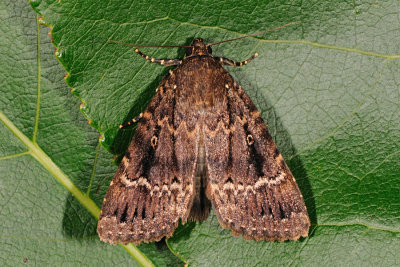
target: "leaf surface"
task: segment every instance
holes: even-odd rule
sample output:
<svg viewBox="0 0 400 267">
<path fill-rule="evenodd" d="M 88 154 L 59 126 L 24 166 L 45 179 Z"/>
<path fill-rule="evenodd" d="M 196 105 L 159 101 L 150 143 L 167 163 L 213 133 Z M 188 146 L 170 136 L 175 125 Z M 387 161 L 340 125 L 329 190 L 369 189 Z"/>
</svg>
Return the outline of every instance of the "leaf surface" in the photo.
<svg viewBox="0 0 400 267">
<path fill-rule="evenodd" d="M 400 57 L 399 8 L 398 0 L 381 2 L 373 1 L 344 2 L 320 1 L 274 1 L 270 2 L 238 1 L 119 1 L 36 1 L 31 3 L 43 17 L 43 21 L 53 27 L 52 36 L 60 60 L 68 72 L 67 82 L 83 103 L 82 110 L 91 123 L 103 136 L 103 147 L 115 154 L 121 154 L 127 147 L 134 129 L 118 130 L 118 126 L 143 111 L 168 68 L 146 62 L 128 47 L 108 43 L 109 39 L 139 44 L 174 45 L 188 45 L 194 37 L 202 37 L 210 43 L 280 26 L 300 19 L 301 23 L 282 30 L 213 47 L 214 54 L 241 61 L 257 51 L 261 56 L 243 68 L 227 68 L 249 94 L 267 122 L 271 133 L 295 176 L 304 195 L 312 223 L 309 237 L 298 242 L 269 243 L 245 241 L 220 228 L 214 215 L 201 225 L 192 223 L 179 228 L 168 244 L 172 251 L 187 262 L 197 266 L 213 263 L 217 266 L 269 265 L 360 265 L 365 262 L 374 265 L 399 265 L 400 201 L 400 132 L 399 61 Z M 142 48 L 143 53 L 159 58 L 183 57 L 184 49 Z M 34 105 L 17 108 L 30 118 L 35 116 Z M 33 131 L 26 118 L 15 124 L 26 129 L 27 135 Z M 70 159 L 62 157 L 64 164 L 74 165 Z M 19 150 L 18 144 L 9 149 Z"/>
</svg>

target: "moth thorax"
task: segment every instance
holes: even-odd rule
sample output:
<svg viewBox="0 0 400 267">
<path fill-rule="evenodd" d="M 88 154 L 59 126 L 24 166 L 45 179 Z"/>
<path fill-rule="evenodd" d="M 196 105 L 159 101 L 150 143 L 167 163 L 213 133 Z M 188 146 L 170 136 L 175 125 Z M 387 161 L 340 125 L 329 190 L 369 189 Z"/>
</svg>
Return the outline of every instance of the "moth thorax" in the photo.
<svg viewBox="0 0 400 267">
<path fill-rule="evenodd" d="M 212 50 L 211 47 L 205 44 L 203 39 L 201 38 L 195 38 L 192 43 L 192 46 L 186 49 L 186 57 L 194 56 L 199 55 L 210 55 L 212 54 Z"/>
</svg>

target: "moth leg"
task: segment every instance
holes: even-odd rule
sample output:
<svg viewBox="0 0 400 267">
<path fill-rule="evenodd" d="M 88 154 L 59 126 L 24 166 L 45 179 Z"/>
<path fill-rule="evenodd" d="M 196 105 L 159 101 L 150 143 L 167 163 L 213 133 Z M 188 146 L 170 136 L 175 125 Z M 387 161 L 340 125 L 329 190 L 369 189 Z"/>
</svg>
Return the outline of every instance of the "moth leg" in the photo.
<svg viewBox="0 0 400 267">
<path fill-rule="evenodd" d="M 139 115 L 135 117 L 131 120 L 129 121 L 125 124 L 123 124 L 119 125 L 120 130 L 121 128 L 125 128 L 129 126 L 134 123 L 138 122 L 143 116 L 143 113 L 140 113 Z"/>
<path fill-rule="evenodd" d="M 216 57 L 220 62 L 223 65 L 240 66 L 246 65 L 247 64 L 251 61 L 258 56 L 258 53 L 255 53 L 255 54 L 246 60 L 241 62 L 234 61 L 230 59 L 222 57 Z"/>
<path fill-rule="evenodd" d="M 137 53 L 144 58 L 149 61 L 163 65 L 168 66 L 178 65 L 182 63 L 182 60 L 178 59 L 156 59 L 152 57 L 147 56 L 137 49 L 135 49 L 136 54 Z"/>
</svg>

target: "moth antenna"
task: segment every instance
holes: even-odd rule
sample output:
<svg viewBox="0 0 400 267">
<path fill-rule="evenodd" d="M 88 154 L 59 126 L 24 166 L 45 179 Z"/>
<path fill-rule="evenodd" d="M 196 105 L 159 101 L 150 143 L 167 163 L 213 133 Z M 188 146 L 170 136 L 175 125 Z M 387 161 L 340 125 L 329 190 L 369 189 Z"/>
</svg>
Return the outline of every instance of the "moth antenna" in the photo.
<svg viewBox="0 0 400 267">
<path fill-rule="evenodd" d="M 210 46 L 211 46 L 219 44 L 236 40 L 246 38 L 252 36 L 259 35 L 265 33 L 274 31 L 279 30 L 286 27 L 296 23 L 301 23 L 301 21 L 295 21 L 291 22 L 282 26 L 275 28 L 259 32 L 254 33 L 239 37 L 222 41 L 210 44 L 207 45 Z"/>
<path fill-rule="evenodd" d="M 191 46 L 172 45 L 139 45 L 127 43 L 122 42 L 113 40 L 108 40 L 109 43 L 116 43 L 128 46 L 135 47 L 155 47 L 164 48 L 181 47 L 193 47 Z"/>
</svg>

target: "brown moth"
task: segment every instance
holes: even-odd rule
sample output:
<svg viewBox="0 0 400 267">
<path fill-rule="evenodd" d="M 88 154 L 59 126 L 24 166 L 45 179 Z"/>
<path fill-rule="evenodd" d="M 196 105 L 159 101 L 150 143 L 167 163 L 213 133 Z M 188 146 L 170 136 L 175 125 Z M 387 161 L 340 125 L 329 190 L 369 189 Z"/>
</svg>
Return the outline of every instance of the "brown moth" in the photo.
<svg viewBox="0 0 400 267">
<path fill-rule="evenodd" d="M 183 224 L 190 220 L 202 221 L 206 219 L 212 206 L 222 227 L 230 229 L 234 235 L 241 235 L 246 239 L 265 240 L 272 241 L 295 240 L 308 235 L 310 223 L 303 197 L 291 172 L 273 141 L 259 112 L 244 90 L 223 67 L 223 65 L 242 66 L 255 58 L 257 54 L 243 62 L 235 62 L 226 58 L 213 57 L 210 45 L 205 44 L 201 38 L 196 38 L 188 49 L 184 59 L 168 59 L 160 60 L 148 57 L 136 49 L 136 52 L 151 62 L 167 65 L 177 65 L 162 81 L 150 103 L 140 118 L 134 137 L 112 181 L 104 200 L 97 229 L 101 240 L 110 243 L 135 243 L 157 241 L 164 237 L 171 237 L 180 220 Z"/>
</svg>

